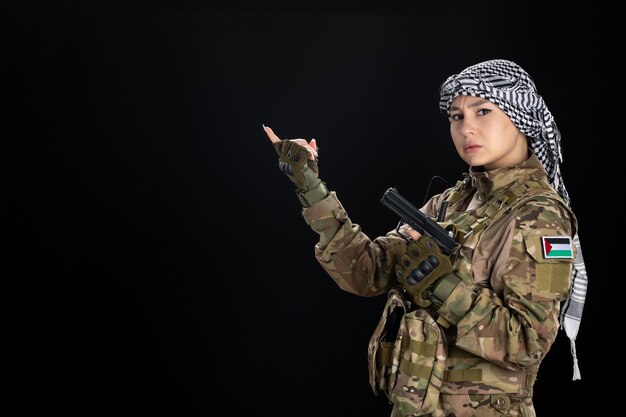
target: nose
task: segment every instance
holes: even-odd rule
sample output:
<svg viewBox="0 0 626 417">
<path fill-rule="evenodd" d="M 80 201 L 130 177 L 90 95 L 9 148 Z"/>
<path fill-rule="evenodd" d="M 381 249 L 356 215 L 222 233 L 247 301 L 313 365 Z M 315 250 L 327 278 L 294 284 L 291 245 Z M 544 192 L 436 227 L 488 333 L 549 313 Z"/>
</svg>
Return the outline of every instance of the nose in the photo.
<svg viewBox="0 0 626 417">
<path fill-rule="evenodd" d="M 463 135 L 468 136 L 472 135 L 476 132 L 476 128 L 475 124 L 472 119 L 468 117 L 464 117 L 461 122 L 460 130 Z"/>
</svg>

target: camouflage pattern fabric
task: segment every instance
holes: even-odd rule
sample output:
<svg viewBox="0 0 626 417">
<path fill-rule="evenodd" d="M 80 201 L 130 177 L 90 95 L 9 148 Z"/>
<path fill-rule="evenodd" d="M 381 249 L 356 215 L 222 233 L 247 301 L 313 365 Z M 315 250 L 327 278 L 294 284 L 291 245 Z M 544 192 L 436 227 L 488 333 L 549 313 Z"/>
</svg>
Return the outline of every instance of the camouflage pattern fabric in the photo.
<svg viewBox="0 0 626 417">
<path fill-rule="evenodd" d="M 444 336 L 440 327 L 426 310 L 420 309 L 408 313 L 404 316 L 400 326 L 398 336 L 393 350 L 389 397 L 395 408 L 403 416 L 415 416 L 424 415 L 435 410 L 437 406 L 445 373 L 446 359 L 446 349 Z"/>
<path fill-rule="evenodd" d="M 482 410 L 495 410 L 490 398 L 501 395 L 510 410 L 497 415 L 525 415 L 532 415 L 532 389 L 540 364 L 556 338 L 559 322 L 560 303 L 568 293 L 573 259 L 546 259 L 540 251 L 541 236 L 572 237 L 577 229 L 575 216 L 547 182 L 545 169 L 532 154 L 527 161 L 515 167 L 485 172 L 469 171 L 469 180 L 460 182 L 458 186 L 432 198 L 422 210 L 432 217 L 444 200 L 453 197 L 441 226 L 452 223 L 464 240 L 462 246 L 452 256 L 454 271 L 462 280 L 438 309 L 429 311 L 442 326 L 447 344 L 447 355 L 440 399 L 432 415 L 494 415 Z M 395 230 L 371 240 L 348 216 L 335 193 L 331 193 L 325 200 L 303 210 L 303 217 L 320 238 L 315 247 L 315 256 L 320 264 L 343 290 L 362 296 L 382 295 L 398 285 L 393 268 L 406 250 L 407 242 Z M 527 197 L 522 205 L 496 218 L 488 217 L 502 202 L 503 196 L 509 195 L 522 185 L 531 187 L 522 195 Z M 393 416 L 404 415 L 394 406 Z M 516 402 L 510 398 L 525 399 Z"/>
<path fill-rule="evenodd" d="M 446 395 L 442 394 L 435 410 L 426 416 L 437 417 L 536 417 L 535 409 L 532 402 L 532 398 L 526 397 L 521 397 L 499 394 L 494 395 L 482 394 Z M 404 415 L 398 413 L 398 409 L 394 408 L 391 417 L 401 417 Z"/>
</svg>

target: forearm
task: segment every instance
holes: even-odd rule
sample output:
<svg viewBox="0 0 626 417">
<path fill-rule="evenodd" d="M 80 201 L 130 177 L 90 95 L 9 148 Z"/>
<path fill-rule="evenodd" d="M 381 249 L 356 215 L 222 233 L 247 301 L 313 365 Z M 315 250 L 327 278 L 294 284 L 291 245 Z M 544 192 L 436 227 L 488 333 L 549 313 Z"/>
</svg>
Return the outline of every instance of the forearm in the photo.
<svg viewBox="0 0 626 417">
<path fill-rule="evenodd" d="M 343 290 L 362 296 L 374 296 L 384 293 L 396 282 L 393 272 L 395 261 L 403 249 L 404 242 L 401 237 L 390 234 L 385 237 L 381 237 L 373 241 L 363 233 L 359 225 L 352 223 L 343 207 L 337 198 L 335 193 L 331 192 L 327 198 L 303 210 L 303 216 L 308 225 L 320 236 L 319 241 L 315 246 L 315 256 L 320 264 Z"/>
<path fill-rule="evenodd" d="M 455 317 L 462 316 L 456 323 L 457 329 L 456 346 L 499 365 L 511 369 L 525 368 L 537 365 L 549 350 L 556 337 L 558 326 L 559 301 L 540 302 L 510 297 L 504 303 L 491 289 L 485 288 L 478 290 L 461 282 L 454 290 L 447 302 L 440 308 L 439 313 L 454 323 Z M 469 309 L 463 315 L 463 309 L 469 305 Z"/>
</svg>

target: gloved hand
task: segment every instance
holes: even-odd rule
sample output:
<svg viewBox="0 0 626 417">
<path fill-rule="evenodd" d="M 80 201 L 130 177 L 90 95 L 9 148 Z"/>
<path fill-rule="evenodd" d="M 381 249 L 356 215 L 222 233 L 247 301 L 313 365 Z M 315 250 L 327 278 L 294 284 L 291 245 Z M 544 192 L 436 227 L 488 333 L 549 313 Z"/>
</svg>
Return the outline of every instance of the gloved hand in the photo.
<svg viewBox="0 0 626 417">
<path fill-rule="evenodd" d="M 292 140 L 281 140 L 273 143 L 275 149 L 279 156 L 279 167 L 297 187 L 298 191 L 302 192 L 306 192 L 316 187 L 321 181 L 318 176 L 318 172 L 317 157 L 310 159 L 308 150 L 303 146 Z"/>
<path fill-rule="evenodd" d="M 449 256 L 445 255 L 433 239 L 427 235 L 424 234 L 416 240 L 411 240 L 407 247 L 405 252 L 400 258 L 395 268 L 396 276 L 398 280 L 406 291 L 410 296 L 411 300 L 421 307 L 428 307 L 432 302 L 430 299 L 430 292 L 433 285 L 438 279 L 452 271 L 452 266 Z"/>
<path fill-rule="evenodd" d="M 279 167 L 296 186 L 296 193 L 303 206 L 307 207 L 327 197 L 329 193 L 324 182 L 321 181 L 318 175 L 318 150 L 316 141 L 313 139 L 309 142 L 303 139 L 282 140 L 275 135 L 271 128 L 263 126 L 265 131 L 272 142 L 275 149 L 279 157 Z"/>
</svg>

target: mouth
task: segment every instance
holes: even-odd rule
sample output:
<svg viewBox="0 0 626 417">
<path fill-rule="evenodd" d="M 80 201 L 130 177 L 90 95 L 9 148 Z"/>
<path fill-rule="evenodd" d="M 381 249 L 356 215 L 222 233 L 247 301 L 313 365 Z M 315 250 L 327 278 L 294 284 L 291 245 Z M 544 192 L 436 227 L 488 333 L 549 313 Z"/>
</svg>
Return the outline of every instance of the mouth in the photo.
<svg viewBox="0 0 626 417">
<path fill-rule="evenodd" d="M 478 145 L 469 145 L 464 147 L 464 151 L 470 153 L 474 152 L 480 149 L 482 147 Z"/>
</svg>

